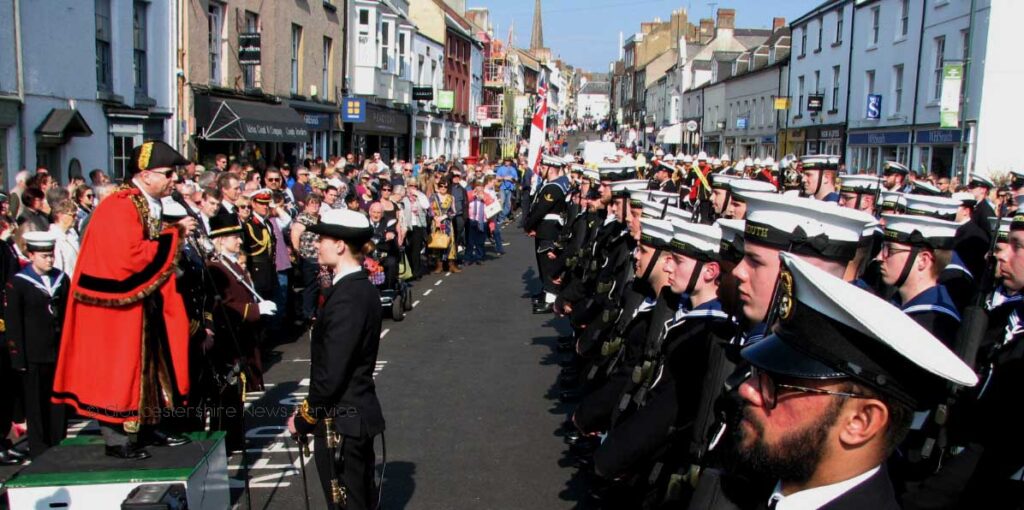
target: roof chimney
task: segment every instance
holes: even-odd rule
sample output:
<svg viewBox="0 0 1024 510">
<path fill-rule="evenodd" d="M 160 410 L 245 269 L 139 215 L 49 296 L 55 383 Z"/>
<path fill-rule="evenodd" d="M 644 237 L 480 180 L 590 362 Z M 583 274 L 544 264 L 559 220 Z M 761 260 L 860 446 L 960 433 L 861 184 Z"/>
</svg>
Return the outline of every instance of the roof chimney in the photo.
<svg viewBox="0 0 1024 510">
<path fill-rule="evenodd" d="M 717 21 L 716 25 L 718 29 L 735 29 L 735 9 L 721 8 L 717 10 Z"/>
<path fill-rule="evenodd" d="M 714 38 L 714 20 L 706 18 L 700 20 L 699 31 L 698 38 L 699 36 L 699 44 L 704 45 Z"/>
<path fill-rule="evenodd" d="M 785 27 L 786 26 L 786 22 L 785 18 L 781 17 L 774 17 L 773 20 L 772 27 L 773 33 Z"/>
</svg>

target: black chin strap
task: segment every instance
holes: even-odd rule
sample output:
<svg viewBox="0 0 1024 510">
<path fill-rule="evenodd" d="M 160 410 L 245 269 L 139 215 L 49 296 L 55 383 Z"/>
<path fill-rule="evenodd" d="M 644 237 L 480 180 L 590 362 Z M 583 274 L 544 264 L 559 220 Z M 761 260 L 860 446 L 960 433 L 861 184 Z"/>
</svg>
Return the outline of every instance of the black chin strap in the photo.
<svg viewBox="0 0 1024 510">
<path fill-rule="evenodd" d="M 697 260 L 689 281 L 685 290 L 684 294 L 690 295 L 694 290 L 700 274 L 702 270 L 704 265 L 704 261 Z"/>
<path fill-rule="evenodd" d="M 912 268 L 913 264 L 920 252 L 920 246 L 912 246 L 908 257 L 897 281 L 893 285 L 894 289 L 900 288 L 906 281 Z"/>
<path fill-rule="evenodd" d="M 654 268 L 658 265 L 657 262 L 660 257 L 662 253 L 662 248 L 656 248 L 650 262 L 645 270 L 644 274 L 640 277 L 643 281 L 650 282 L 649 278 L 653 272 Z M 650 286 L 653 288 L 653 285 Z"/>
<path fill-rule="evenodd" d="M 860 210 L 863 196 L 861 193 L 857 193 L 856 195 L 855 210 Z"/>
<path fill-rule="evenodd" d="M 727 190 L 720 213 L 717 213 L 721 216 L 724 217 L 726 213 L 732 197 L 732 193 L 731 190 Z"/>
<path fill-rule="evenodd" d="M 814 192 L 810 194 L 812 198 L 816 198 L 817 195 L 821 188 L 824 176 L 825 170 L 819 168 L 818 172 L 819 176 L 816 188 Z"/>
</svg>

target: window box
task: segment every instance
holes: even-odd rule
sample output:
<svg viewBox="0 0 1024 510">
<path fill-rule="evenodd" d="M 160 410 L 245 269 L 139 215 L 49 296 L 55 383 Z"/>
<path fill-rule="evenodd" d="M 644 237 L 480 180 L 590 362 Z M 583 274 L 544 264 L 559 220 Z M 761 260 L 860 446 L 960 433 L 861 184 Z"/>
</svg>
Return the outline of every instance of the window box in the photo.
<svg viewBox="0 0 1024 510">
<path fill-rule="evenodd" d="M 832 110 L 828 110 L 826 113 L 830 115 L 834 115 L 839 113 L 839 110 L 837 109 L 830 109 Z"/>
</svg>

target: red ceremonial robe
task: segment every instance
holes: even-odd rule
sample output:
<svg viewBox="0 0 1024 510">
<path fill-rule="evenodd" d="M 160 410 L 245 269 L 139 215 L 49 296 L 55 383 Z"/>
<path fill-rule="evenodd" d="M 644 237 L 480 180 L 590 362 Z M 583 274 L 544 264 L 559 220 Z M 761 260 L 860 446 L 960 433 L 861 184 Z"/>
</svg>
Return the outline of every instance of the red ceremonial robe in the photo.
<svg viewBox="0 0 1024 510">
<path fill-rule="evenodd" d="M 172 385 L 181 396 L 187 395 L 189 387 L 188 356 L 189 324 L 182 298 L 177 291 L 174 275 L 181 236 L 178 227 L 161 228 L 159 221 L 150 219 L 148 203 L 140 190 L 133 186 L 124 186 L 100 203 L 94 211 L 82 243 L 71 286 L 56 373 L 52 401 L 69 405 L 82 415 L 110 423 L 123 423 L 127 426 L 156 422 L 155 410 L 170 404 Z M 144 310 L 146 298 L 162 299 L 162 314 L 166 332 L 166 348 L 148 353 L 145 336 L 147 315 Z M 155 383 L 161 402 L 151 402 L 150 391 Z"/>
</svg>

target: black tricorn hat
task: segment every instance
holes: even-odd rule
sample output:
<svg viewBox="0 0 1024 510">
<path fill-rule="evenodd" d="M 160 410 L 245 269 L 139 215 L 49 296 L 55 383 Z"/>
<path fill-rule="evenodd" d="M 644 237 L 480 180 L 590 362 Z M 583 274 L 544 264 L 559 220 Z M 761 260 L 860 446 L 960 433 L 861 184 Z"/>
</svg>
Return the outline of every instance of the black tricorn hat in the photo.
<svg viewBox="0 0 1024 510">
<path fill-rule="evenodd" d="M 148 140 L 133 149 L 132 159 L 135 173 L 156 168 L 166 168 L 185 165 L 191 163 L 187 159 L 166 143 L 158 140 Z"/>
<path fill-rule="evenodd" d="M 242 228 L 237 215 L 230 213 L 223 213 L 214 216 L 209 219 L 210 228 L 209 237 L 214 238 L 235 234 L 241 234 Z"/>
</svg>

